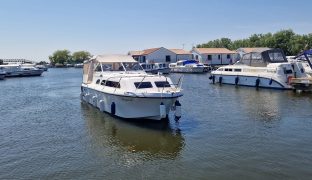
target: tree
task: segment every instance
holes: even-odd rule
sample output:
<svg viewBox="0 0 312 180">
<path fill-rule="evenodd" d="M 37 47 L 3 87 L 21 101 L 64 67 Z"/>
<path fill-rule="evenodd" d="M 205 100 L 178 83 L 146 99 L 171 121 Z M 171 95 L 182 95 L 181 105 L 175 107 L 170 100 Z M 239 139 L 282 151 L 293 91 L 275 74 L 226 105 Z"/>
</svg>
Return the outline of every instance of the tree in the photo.
<svg viewBox="0 0 312 180">
<path fill-rule="evenodd" d="M 306 35 L 302 35 L 296 34 L 290 29 L 286 30 L 282 30 L 277 32 L 273 34 L 272 33 L 260 34 L 253 34 L 248 38 L 231 41 L 231 39 L 225 38 L 218 39 L 209 41 L 209 42 L 198 45 L 195 47 L 202 48 L 218 48 L 222 47 L 227 48 L 231 50 L 235 50 L 242 47 L 260 47 L 279 48 L 284 51 L 286 55 L 295 55 L 299 53 L 304 50 L 312 48 L 312 33 Z"/>
<path fill-rule="evenodd" d="M 72 59 L 74 63 L 83 63 L 83 61 L 88 59 L 92 56 L 91 55 L 89 52 L 85 51 L 76 51 L 78 52 L 74 52 L 72 55 Z"/>
<path fill-rule="evenodd" d="M 56 63 L 63 64 L 66 62 L 70 62 L 71 60 L 71 58 L 70 51 L 65 49 L 66 50 L 58 50 L 53 53 L 53 55 L 49 56 L 49 59 L 52 64 L 55 65 Z"/>
</svg>

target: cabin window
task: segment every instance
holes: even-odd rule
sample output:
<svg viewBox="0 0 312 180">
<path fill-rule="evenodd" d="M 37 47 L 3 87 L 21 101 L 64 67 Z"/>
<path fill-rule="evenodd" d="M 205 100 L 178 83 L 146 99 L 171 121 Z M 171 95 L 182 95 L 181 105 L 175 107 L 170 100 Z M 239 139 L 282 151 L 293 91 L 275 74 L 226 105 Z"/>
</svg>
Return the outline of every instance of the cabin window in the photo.
<svg viewBox="0 0 312 180">
<path fill-rule="evenodd" d="M 99 84 L 100 83 L 100 79 L 99 78 L 96 82 L 96 84 Z"/>
<path fill-rule="evenodd" d="M 123 63 L 124 67 L 125 67 L 126 71 L 132 71 L 143 70 L 139 63 L 135 62 L 129 62 L 127 63 Z"/>
<path fill-rule="evenodd" d="M 207 59 L 210 60 L 212 60 L 212 55 L 208 55 Z"/>
<path fill-rule="evenodd" d="M 112 64 L 102 64 L 102 67 L 103 71 L 112 71 Z"/>
<path fill-rule="evenodd" d="M 233 69 L 228 69 L 228 71 L 233 71 Z"/>
<path fill-rule="evenodd" d="M 102 71 L 101 66 L 102 65 L 98 64 L 95 69 L 96 72 L 101 72 Z"/>
<path fill-rule="evenodd" d="M 225 68 L 225 71 L 229 71 L 229 69 Z"/>
<path fill-rule="evenodd" d="M 134 84 L 136 88 L 141 89 L 148 88 L 152 88 L 153 87 L 151 83 L 152 82 L 135 82 Z"/>
<path fill-rule="evenodd" d="M 106 84 L 105 85 L 109 87 L 120 88 L 120 83 L 118 82 L 110 81 L 106 81 Z"/>
<path fill-rule="evenodd" d="M 227 54 L 227 59 L 230 59 L 231 58 L 230 54 Z"/>
<path fill-rule="evenodd" d="M 243 70 L 239 69 L 234 69 L 235 72 L 241 72 Z"/>
<path fill-rule="evenodd" d="M 143 64 L 141 65 L 143 69 L 146 69 L 146 64 Z"/>
<path fill-rule="evenodd" d="M 106 81 L 107 80 L 102 80 L 101 85 L 105 85 Z"/>
<path fill-rule="evenodd" d="M 155 83 L 156 87 L 162 88 L 165 87 L 171 87 L 168 81 L 156 81 Z"/>
<path fill-rule="evenodd" d="M 292 74 L 293 73 L 292 70 L 284 68 L 284 74 Z"/>
</svg>

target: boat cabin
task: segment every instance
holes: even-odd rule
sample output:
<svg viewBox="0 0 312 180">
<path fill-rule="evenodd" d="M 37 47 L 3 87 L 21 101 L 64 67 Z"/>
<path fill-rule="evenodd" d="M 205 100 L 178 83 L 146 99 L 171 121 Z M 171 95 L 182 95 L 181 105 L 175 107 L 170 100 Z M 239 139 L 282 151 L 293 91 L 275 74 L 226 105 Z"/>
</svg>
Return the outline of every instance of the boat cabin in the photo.
<svg viewBox="0 0 312 180">
<path fill-rule="evenodd" d="M 243 55 L 242 59 L 238 62 L 240 63 L 251 66 L 260 67 L 264 67 L 268 65 L 270 63 L 283 63 L 288 62 L 286 57 L 281 49 L 273 49 L 265 48 L 267 49 L 257 51 L 253 51 L 249 53 Z"/>
<path fill-rule="evenodd" d="M 145 73 L 141 65 L 130 56 L 120 55 L 100 55 L 95 57 L 84 63 L 83 72 L 83 83 L 84 83 L 88 84 L 92 82 L 93 76 L 94 74 L 111 73 L 116 73 L 120 74 L 125 73 L 130 74 L 132 73 L 141 74 Z"/>
</svg>

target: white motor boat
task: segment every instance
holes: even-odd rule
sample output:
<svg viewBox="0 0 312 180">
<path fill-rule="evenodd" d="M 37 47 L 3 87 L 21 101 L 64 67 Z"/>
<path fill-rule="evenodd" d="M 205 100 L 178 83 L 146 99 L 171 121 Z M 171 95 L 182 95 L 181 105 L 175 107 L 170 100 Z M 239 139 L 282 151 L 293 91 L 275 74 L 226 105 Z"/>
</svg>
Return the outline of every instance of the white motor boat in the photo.
<svg viewBox="0 0 312 180">
<path fill-rule="evenodd" d="M 2 68 L 4 69 L 6 73 L 6 77 L 16 77 L 33 76 L 40 76 L 43 72 L 43 70 L 35 68 L 34 66 L 25 65 L 25 66 L 22 64 L 9 64 L 7 65 L 0 65 L 0 68 Z"/>
<path fill-rule="evenodd" d="M 180 79 L 178 85 L 173 84 L 170 78 L 160 75 L 148 75 L 142 68 L 139 63 L 130 56 L 118 55 L 99 55 L 84 63 L 83 72 L 83 82 L 81 88 L 81 99 L 100 109 L 100 111 L 106 112 L 118 117 L 130 119 L 146 119 L 159 120 L 167 118 L 170 110 L 175 108 L 175 114 L 176 118 L 181 118 L 181 105 L 177 99 L 182 96 Z"/>
<path fill-rule="evenodd" d="M 301 62 L 288 62 L 282 50 L 278 49 L 268 49 L 263 50 L 249 53 L 244 55 L 240 61 L 232 65 L 223 66 L 212 72 L 210 78 L 212 81 L 212 83 L 229 84 L 243 86 L 248 86 L 265 88 L 282 89 L 294 89 L 290 83 L 292 78 L 301 78 L 308 77 Z"/>
<path fill-rule="evenodd" d="M 145 71 L 146 72 L 154 74 L 158 74 L 159 73 L 164 74 L 168 74 L 170 73 L 170 69 L 166 63 L 154 63 L 152 64 L 142 63 L 140 64 Z"/>
<path fill-rule="evenodd" d="M 193 60 L 181 60 L 175 63 L 171 63 L 170 62 L 169 67 L 171 71 L 171 72 L 184 73 L 203 73 L 208 71 L 208 67 L 203 64 L 198 62 L 199 61 Z"/>
</svg>

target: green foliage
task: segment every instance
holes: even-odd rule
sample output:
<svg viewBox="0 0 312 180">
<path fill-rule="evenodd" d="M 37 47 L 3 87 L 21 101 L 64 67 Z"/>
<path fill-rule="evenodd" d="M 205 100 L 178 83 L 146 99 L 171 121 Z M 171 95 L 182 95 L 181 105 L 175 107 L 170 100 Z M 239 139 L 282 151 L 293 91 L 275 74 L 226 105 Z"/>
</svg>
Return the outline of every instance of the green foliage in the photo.
<svg viewBox="0 0 312 180">
<path fill-rule="evenodd" d="M 269 33 L 263 34 L 252 34 L 249 38 L 232 41 L 231 39 L 225 38 L 218 39 L 210 41 L 206 43 L 195 46 L 201 48 L 219 48 L 223 47 L 231 50 L 235 50 L 242 47 L 260 47 L 279 48 L 284 51 L 286 55 L 296 55 L 302 51 L 308 49 L 312 49 L 312 33 L 306 35 L 302 35 L 296 34 L 290 29 L 288 30 L 282 30 L 277 32 L 273 34 Z"/>
<path fill-rule="evenodd" d="M 74 63 L 83 63 L 83 61 L 88 59 L 92 56 L 91 55 L 89 52 L 85 51 L 77 51 L 79 52 L 74 52 L 72 55 L 72 59 Z"/>
<path fill-rule="evenodd" d="M 57 64 L 62 65 L 66 64 L 81 63 L 85 60 L 91 57 L 90 53 L 86 51 L 82 51 L 74 52 L 72 56 L 69 50 L 57 50 L 50 56 L 49 57 L 50 62 L 54 65 Z"/>
<path fill-rule="evenodd" d="M 49 59 L 50 61 L 53 65 L 57 63 L 62 64 L 66 63 L 64 62 L 69 62 L 71 61 L 71 57 L 70 52 L 69 50 L 58 50 L 54 52 L 53 55 L 49 56 Z"/>
</svg>

